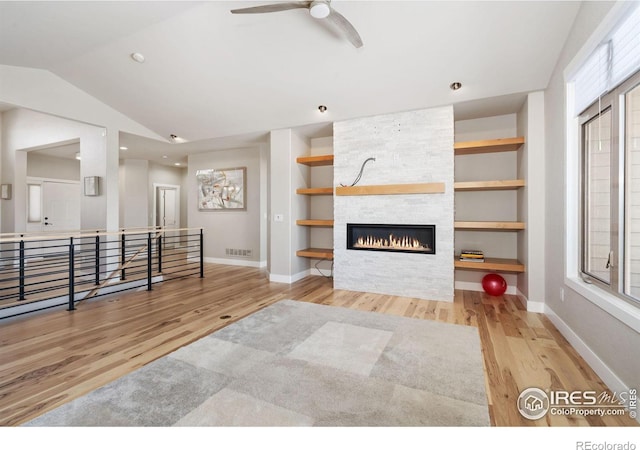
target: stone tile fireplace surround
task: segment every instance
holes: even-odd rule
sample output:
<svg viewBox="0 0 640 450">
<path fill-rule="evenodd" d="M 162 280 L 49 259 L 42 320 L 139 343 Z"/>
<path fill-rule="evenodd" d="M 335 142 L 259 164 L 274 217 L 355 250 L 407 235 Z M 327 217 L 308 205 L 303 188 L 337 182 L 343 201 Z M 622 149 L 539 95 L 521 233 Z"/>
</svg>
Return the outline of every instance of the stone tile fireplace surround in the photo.
<svg viewBox="0 0 640 450">
<path fill-rule="evenodd" d="M 334 186 L 353 184 L 366 158 L 376 158 L 365 166 L 358 186 L 375 185 L 392 185 L 414 183 L 444 183 L 444 193 L 384 195 L 347 195 L 334 197 L 334 288 L 453 302 L 454 288 L 453 248 L 454 231 L 454 154 L 453 150 L 454 130 L 453 108 L 448 107 L 414 111 L 336 122 L 334 126 Z M 412 225 L 433 224 L 437 230 L 434 253 L 386 251 L 361 251 L 347 248 L 347 223 L 352 224 L 389 224 Z"/>
</svg>

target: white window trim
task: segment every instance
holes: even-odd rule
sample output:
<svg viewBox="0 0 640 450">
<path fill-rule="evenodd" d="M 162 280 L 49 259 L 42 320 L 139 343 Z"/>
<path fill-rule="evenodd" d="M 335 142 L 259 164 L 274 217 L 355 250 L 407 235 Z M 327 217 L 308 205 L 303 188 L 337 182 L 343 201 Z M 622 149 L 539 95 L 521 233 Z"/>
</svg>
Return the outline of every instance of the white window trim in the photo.
<svg viewBox="0 0 640 450">
<path fill-rule="evenodd" d="M 635 306 L 597 286 L 584 281 L 580 275 L 580 170 L 579 155 L 580 151 L 578 119 L 573 115 L 573 102 L 568 100 L 573 99 L 573 86 L 570 82 L 566 88 L 567 95 L 566 140 L 565 167 L 566 167 L 565 204 L 566 215 L 564 232 L 566 245 L 565 252 L 565 285 L 611 315 L 636 331 L 640 333 L 640 308 Z"/>
<path fill-rule="evenodd" d="M 565 209 L 566 213 L 564 230 L 565 242 L 565 285 L 598 307 L 634 330 L 640 333 L 640 308 L 635 306 L 597 286 L 585 282 L 580 275 L 580 157 L 579 121 L 575 114 L 575 93 L 573 84 L 570 80 L 581 65 L 602 40 L 606 37 L 616 24 L 629 10 L 629 5 L 621 2 L 613 6 L 610 12 L 594 32 L 564 71 L 565 83 L 565 122 L 566 126 L 565 159 Z"/>
</svg>

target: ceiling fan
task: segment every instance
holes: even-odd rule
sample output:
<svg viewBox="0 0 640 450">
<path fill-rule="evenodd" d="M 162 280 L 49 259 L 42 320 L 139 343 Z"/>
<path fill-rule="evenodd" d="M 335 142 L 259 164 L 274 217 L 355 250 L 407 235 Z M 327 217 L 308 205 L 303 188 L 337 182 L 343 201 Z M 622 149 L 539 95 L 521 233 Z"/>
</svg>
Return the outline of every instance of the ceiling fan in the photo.
<svg viewBox="0 0 640 450">
<path fill-rule="evenodd" d="M 351 23 L 343 16 L 330 6 L 331 0 L 315 0 L 309 1 L 285 2 L 245 8 L 230 10 L 234 14 L 249 14 L 277 12 L 294 9 L 308 9 L 311 16 L 317 19 L 325 19 L 337 26 L 344 34 L 351 43 L 357 48 L 362 47 L 363 43 L 361 37 Z"/>
</svg>

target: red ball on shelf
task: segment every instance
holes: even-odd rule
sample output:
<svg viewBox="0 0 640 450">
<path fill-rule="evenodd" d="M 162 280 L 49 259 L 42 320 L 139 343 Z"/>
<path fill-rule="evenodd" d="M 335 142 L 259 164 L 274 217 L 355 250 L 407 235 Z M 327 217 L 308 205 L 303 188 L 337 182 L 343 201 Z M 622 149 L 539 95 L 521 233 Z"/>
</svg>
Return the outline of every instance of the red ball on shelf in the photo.
<svg viewBox="0 0 640 450">
<path fill-rule="evenodd" d="M 499 296 L 505 293 L 507 288 L 507 284 L 504 278 L 497 274 L 492 273 L 484 276 L 482 280 L 482 286 L 485 292 L 490 295 L 495 296 Z"/>
</svg>

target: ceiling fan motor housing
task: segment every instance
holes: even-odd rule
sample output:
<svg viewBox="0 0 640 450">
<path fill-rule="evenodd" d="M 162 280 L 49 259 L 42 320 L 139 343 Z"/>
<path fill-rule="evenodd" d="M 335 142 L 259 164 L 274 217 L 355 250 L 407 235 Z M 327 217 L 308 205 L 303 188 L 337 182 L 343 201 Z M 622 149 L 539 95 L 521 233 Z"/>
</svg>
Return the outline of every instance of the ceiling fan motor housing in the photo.
<svg viewBox="0 0 640 450">
<path fill-rule="evenodd" d="M 311 16 L 317 19 L 321 19 L 325 18 L 329 15 L 331 11 L 327 1 L 316 0 L 311 2 L 309 8 Z"/>
</svg>

